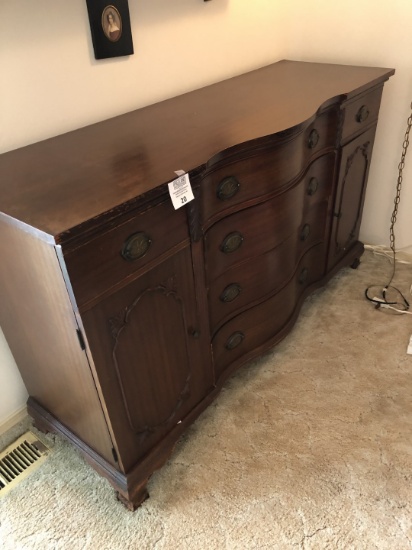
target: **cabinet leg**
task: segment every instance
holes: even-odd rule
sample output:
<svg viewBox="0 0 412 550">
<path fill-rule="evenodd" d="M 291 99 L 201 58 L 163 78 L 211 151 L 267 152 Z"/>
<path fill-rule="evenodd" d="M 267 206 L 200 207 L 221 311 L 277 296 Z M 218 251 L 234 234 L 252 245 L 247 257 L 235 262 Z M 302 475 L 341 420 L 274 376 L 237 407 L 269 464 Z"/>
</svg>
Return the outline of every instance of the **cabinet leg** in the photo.
<svg viewBox="0 0 412 550">
<path fill-rule="evenodd" d="M 46 434 L 50 433 L 50 431 L 48 427 L 38 418 L 34 419 L 33 420 L 33 427 L 37 429 L 39 431 L 44 434 Z"/>
<path fill-rule="evenodd" d="M 117 498 L 129 511 L 134 511 L 148 498 L 150 497 L 145 485 L 135 494 L 131 500 L 127 499 L 125 496 L 118 492 L 116 494 Z"/>
<path fill-rule="evenodd" d="M 360 263 L 361 263 L 359 258 L 355 258 L 352 263 L 351 266 L 352 269 L 357 269 L 359 267 Z"/>
</svg>

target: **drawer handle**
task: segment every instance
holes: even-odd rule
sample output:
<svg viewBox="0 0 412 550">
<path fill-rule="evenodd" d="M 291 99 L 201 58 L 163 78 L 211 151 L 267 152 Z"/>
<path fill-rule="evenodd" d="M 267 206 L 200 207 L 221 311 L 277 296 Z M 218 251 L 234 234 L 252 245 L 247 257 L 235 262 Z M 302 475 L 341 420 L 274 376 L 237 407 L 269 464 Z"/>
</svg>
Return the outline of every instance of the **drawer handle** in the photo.
<svg viewBox="0 0 412 550">
<path fill-rule="evenodd" d="M 228 339 L 225 345 L 225 348 L 230 351 L 240 345 L 245 337 L 244 333 L 238 331 L 234 333 L 228 338 Z"/>
<path fill-rule="evenodd" d="M 232 302 L 234 300 L 238 297 L 242 289 L 240 285 L 236 283 L 232 283 L 225 288 L 220 296 L 220 301 L 224 303 Z"/>
<path fill-rule="evenodd" d="M 300 273 L 298 281 L 300 282 L 298 283 L 302 285 L 305 284 L 307 282 L 308 276 L 308 270 L 307 268 L 303 268 Z"/>
<path fill-rule="evenodd" d="M 308 147 L 311 149 L 315 148 L 319 141 L 320 137 L 318 131 L 315 129 L 314 129 L 310 132 L 308 142 Z"/>
<path fill-rule="evenodd" d="M 307 194 L 310 196 L 313 196 L 316 192 L 317 191 L 319 186 L 319 182 L 317 178 L 316 177 L 312 177 L 309 182 L 307 190 Z"/>
<path fill-rule="evenodd" d="M 310 232 L 310 228 L 309 224 L 305 224 L 302 229 L 300 235 L 300 239 L 301 241 L 305 241 L 309 236 Z"/>
<path fill-rule="evenodd" d="M 200 331 L 198 329 L 194 328 L 190 328 L 188 332 L 190 336 L 194 338 L 194 339 L 198 339 L 200 336 Z"/>
<path fill-rule="evenodd" d="M 147 252 L 152 242 L 150 238 L 146 233 L 142 232 L 138 232 L 129 236 L 126 240 L 124 244 L 122 249 L 121 254 L 124 259 L 128 261 L 134 261 L 144 256 Z"/>
<path fill-rule="evenodd" d="M 362 105 L 358 111 L 356 115 L 356 120 L 358 123 L 362 123 L 366 121 L 369 116 L 370 113 L 369 110 L 366 105 Z"/>
<path fill-rule="evenodd" d="M 243 241 L 243 235 L 239 232 L 232 232 L 225 237 L 219 249 L 225 254 L 234 252 L 242 245 Z"/>
<path fill-rule="evenodd" d="M 240 188 L 240 183 L 235 177 L 231 176 L 223 179 L 219 184 L 217 190 L 217 197 L 221 200 L 227 200 L 232 198 L 238 192 Z"/>
</svg>

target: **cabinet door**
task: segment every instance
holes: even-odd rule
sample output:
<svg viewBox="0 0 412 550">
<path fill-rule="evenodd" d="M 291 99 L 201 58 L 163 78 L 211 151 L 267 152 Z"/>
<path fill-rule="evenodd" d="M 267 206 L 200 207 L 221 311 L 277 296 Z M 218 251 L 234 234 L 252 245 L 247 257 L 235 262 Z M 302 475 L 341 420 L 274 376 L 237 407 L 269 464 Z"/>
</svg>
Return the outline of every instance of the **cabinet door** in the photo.
<svg viewBox="0 0 412 550">
<path fill-rule="evenodd" d="M 206 395 L 213 384 L 209 346 L 202 350 L 203 335 L 198 323 L 190 251 L 186 248 L 162 263 L 104 300 L 82 315 L 85 330 L 119 453 L 120 462 L 126 472 L 169 431 Z"/>
<path fill-rule="evenodd" d="M 342 148 L 338 183 L 334 206 L 332 228 L 328 259 L 328 269 L 333 268 L 344 256 L 357 241 L 360 227 L 367 181 L 375 134 L 375 126 Z"/>
</svg>

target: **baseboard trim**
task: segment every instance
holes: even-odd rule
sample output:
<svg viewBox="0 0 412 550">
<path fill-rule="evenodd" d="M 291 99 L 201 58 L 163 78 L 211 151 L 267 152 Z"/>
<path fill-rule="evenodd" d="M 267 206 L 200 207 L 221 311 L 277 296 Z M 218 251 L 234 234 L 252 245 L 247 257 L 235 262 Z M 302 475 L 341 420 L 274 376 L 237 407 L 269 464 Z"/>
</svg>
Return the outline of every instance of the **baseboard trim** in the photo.
<svg viewBox="0 0 412 550">
<path fill-rule="evenodd" d="M 25 405 L 8 417 L 0 423 L 0 435 L 2 435 L 10 429 L 15 425 L 24 419 L 27 415 L 27 406 Z"/>
<path fill-rule="evenodd" d="M 382 245 L 369 245 L 365 244 L 365 249 L 372 251 L 374 254 L 384 256 L 388 258 L 391 262 L 393 257 L 393 252 L 389 247 Z M 396 260 L 405 263 L 412 263 L 412 247 L 408 246 L 401 249 L 396 249 Z"/>
</svg>

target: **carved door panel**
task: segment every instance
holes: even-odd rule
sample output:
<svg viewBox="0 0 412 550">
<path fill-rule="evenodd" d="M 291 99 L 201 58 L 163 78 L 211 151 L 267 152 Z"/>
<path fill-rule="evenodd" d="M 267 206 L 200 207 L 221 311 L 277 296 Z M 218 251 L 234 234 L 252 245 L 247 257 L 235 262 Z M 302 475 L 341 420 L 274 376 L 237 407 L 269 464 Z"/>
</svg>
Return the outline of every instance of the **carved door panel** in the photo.
<svg viewBox="0 0 412 550">
<path fill-rule="evenodd" d="M 189 248 L 185 249 L 98 304 L 82 315 L 88 341 L 117 445 L 121 464 L 126 471 L 168 432 L 207 394 L 213 383 L 209 348 L 201 349 L 202 341 L 198 322 Z"/>
<path fill-rule="evenodd" d="M 342 148 L 338 185 L 334 204 L 332 228 L 328 259 L 328 269 L 332 268 L 350 249 L 358 239 L 371 156 L 375 134 L 375 126 Z"/>
</svg>

